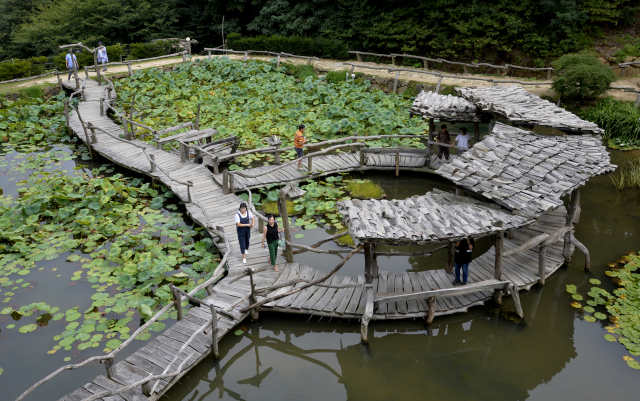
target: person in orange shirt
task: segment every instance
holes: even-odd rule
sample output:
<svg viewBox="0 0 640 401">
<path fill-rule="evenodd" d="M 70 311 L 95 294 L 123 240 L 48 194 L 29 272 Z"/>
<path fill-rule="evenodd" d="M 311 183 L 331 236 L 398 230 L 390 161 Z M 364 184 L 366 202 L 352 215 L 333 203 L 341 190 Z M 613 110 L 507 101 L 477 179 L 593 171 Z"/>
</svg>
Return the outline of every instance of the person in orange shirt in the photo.
<svg viewBox="0 0 640 401">
<path fill-rule="evenodd" d="M 301 166 L 302 160 L 300 159 L 304 156 L 303 147 L 307 140 L 304 136 L 305 126 L 301 124 L 298 128 L 300 129 L 295 133 L 294 142 L 294 147 L 297 155 L 298 161 L 298 170 L 301 170 Z"/>
</svg>

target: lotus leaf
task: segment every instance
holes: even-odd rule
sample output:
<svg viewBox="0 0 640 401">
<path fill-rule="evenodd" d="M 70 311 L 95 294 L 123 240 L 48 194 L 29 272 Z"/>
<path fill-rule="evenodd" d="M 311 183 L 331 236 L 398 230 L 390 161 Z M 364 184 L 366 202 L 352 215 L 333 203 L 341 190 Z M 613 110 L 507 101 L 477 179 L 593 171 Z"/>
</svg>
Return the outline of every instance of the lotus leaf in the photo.
<svg viewBox="0 0 640 401">
<path fill-rule="evenodd" d="M 578 302 L 574 302 L 570 304 L 572 305 L 571 306 L 578 309 L 582 308 L 582 305 Z"/>
<path fill-rule="evenodd" d="M 574 285 L 566 285 L 566 291 L 571 294 L 575 294 L 577 290 L 577 287 Z"/>
<path fill-rule="evenodd" d="M 596 319 L 591 315 L 585 315 L 584 318 L 585 321 L 592 322 L 592 323 L 596 321 Z"/>
<path fill-rule="evenodd" d="M 596 312 L 595 314 L 594 312 L 594 317 L 598 319 L 603 320 L 607 318 L 606 315 L 600 312 Z"/>
<path fill-rule="evenodd" d="M 136 340 L 140 340 L 145 341 L 151 338 L 151 333 L 147 330 L 145 330 L 139 334 L 135 337 Z"/>
<path fill-rule="evenodd" d="M 583 300 L 583 297 L 581 295 L 577 294 L 572 294 L 572 298 L 579 301 Z"/>
</svg>

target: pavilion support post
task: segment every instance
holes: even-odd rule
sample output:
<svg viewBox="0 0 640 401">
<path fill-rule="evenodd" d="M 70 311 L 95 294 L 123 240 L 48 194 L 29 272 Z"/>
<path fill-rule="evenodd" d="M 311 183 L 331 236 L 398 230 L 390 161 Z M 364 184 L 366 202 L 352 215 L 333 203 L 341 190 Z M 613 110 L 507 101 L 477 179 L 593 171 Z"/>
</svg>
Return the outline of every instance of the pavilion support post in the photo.
<svg viewBox="0 0 640 401">
<path fill-rule="evenodd" d="M 435 123 L 433 118 L 429 118 L 429 142 L 433 142 L 435 139 Z M 428 146 L 429 152 L 429 156 L 431 157 L 434 152 L 434 148 L 433 144 L 430 143 Z"/>
<path fill-rule="evenodd" d="M 479 122 L 474 122 L 474 144 L 480 142 L 480 133 Z"/>
<path fill-rule="evenodd" d="M 366 243 L 364 247 L 365 270 L 364 277 L 365 275 L 365 281 L 367 284 L 371 284 L 373 279 L 372 270 L 372 246 L 370 243 Z"/>
<path fill-rule="evenodd" d="M 539 248 L 539 283 L 538 281 L 539 286 L 544 286 L 546 277 L 546 260 L 547 246 L 542 244 Z"/>
<path fill-rule="evenodd" d="M 251 303 L 253 304 L 257 303 L 257 298 L 255 294 L 255 284 L 253 278 L 253 273 L 254 273 L 253 269 L 249 268 L 245 271 L 248 273 L 250 280 L 250 285 L 251 289 L 250 298 Z M 259 316 L 258 312 L 256 308 L 254 308 L 250 310 L 251 318 L 254 320 L 258 320 Z M 292 247 L 287 246 L 288 250 Z"/>
<path fill-rule="evenodd" d="M 464 194 L 464 189 L 461 187 L 457 185 L 456 184 L 455 190 L 455 194 L 459 196 L 463 196 Z"/>
<path fill-rule="evenodd" d="M 374 308 L 374 292 L 373 288 L 370 284 L 366 286 L 366 302 L 365 311 L 361 320 L 361 337 L 362 343 L 366 344 L 368 341 L 368 325 L 373 314 Z"/>
<path fill-rule="evenodd" d="M 181 297 L 177 289 L 171 284 L 170 287 L 171 292 L 173 296 L 174 302 L 174 306 L 176 310 L 177 314 L 177 321 L 181 321 L 183 317 L 182 307 L 181 302 Z"/>
<path fill-rule="evenodd" d="M 445 270 L 448 274 L 452 274 L 454 273 L 453 269 L 454 265 L 455 247 L 455 243 L 453 241 L 449 241 L 448 244 L 448 251 Z"/>
<path fill-rule="evenodd" d="M 567 212 L 566 222 L 565 226 L 573 227 L 573 223 L 576 212 L 580 205 L 580 194 L 578 189 L 574 189 L 570 195 L 570 199 L 569 206 Z M 563 256 L 565 261 L 569 261 L 571 257 L 571 249 L 570 251 L 571 243 L 571 231 L 568 231 L 564 236 Z"/>
<path fill-rule="evenodd" d="M 395 169 L 396 167 L 395 174 L 397 178 L 399 176 L 400 158 L 399 153 L 396 153 L 395 156 Z"/>
<path fill-rule="evenodd" d="M 288 218 L 286 199 L 286 193 L 284 189 L 280 189 L 279 194 L 278 205 L 279 213 L 282 219 L 283 226 L 285 235 L 285 240 L 291 243 L 291 231 Z M 292 246 L 286 245 L 284 252 L 287 263 L 294 263 L 293 255 L 293 251 Z"/>
<path fill-rule="evenodd" d="M 503 254 L 504 248 L 503 241 L 503 234 L 504 233 L 500 232 L 495 235 L 495 255 L 494 278 L 500 281 L 502 276 Z M 502 300 L 502 296 L 503 290 L 499 289 L 494 290 L 494 295 L 493 299 L 496 304 L 501 304 Z"/>
<path fill-rule="evenodd" d="M 376 245 L 375 244 L 371 244 L 371 260 L 372 268 L 371 270 L 373 279 L 378 278 L 379 278 L 379 267 L 377 261 L 377 255 L 375 251 L 376 247 Z"/>
<path fill-rule="evenodd" d="M 429 297 L 427 301 L 428 305 L 428 313 L 426 321 L 427 324 L 431 324 L 433 321 L 435 314 L 436 300 L 435 296 L 430 298 Z"/>
</svg>

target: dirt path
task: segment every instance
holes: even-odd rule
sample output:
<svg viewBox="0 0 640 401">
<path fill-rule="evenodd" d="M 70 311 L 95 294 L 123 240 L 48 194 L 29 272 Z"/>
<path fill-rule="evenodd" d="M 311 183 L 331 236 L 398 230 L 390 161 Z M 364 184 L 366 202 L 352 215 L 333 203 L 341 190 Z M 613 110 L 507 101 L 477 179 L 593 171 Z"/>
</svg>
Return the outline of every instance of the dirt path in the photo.
<svg viewBox="0 0 640 401">
<path fill-rule="evenodd" d="M 492 86 L 494 83 L 469 79 L 473 77 L 484 77 L 493 79 L 494 81 L 523 80 L 523 79 L 506 77 L 502 79 L 494 76 L 456 74 L 457 78 L 443 78 L 442 85 L 473 86 Z M 0 85 L 0 92 L 9 92 L 35 85 L 42 85 L 48 83 L 56 84 L 58 79 L 54 76 L 16 83 Z M 138 63 L 132 65 L 133 70 L 138 70 L 175 64 L 183 62 L 180 57 L 171 58 Z M 400 72 L 399 80 L 410 80 L 434 84 L 438 82 L 438 77 L 428 74 L 408 72 Z M 314 60 L 314 65 L 324 70 L 344 70 L 351 67 L 347 65 L 343 65 L 343 61 L 326 59 Z M 535 85 L 523 85 L 524 89 L 537 95 L 554 95 L 550 88 L 551 81 L 542 80 Z M 354 71 L 386 78 L 394 78 L 396 73 L 389 73 L 385 70 L 376 70 L 356 67 Z M 636 100 L 637 94 L 632 92 L 624 92 L 620 90 L 610 90 L 607 94 L 618 100 Z M 614 85 L 619 86 L 640 88 L 640 75 L 635 77 L 627 78 L 617 81 Z M 115 66 L 108 68 L 107 75 L 127 72 L 127 66 Z M 357 62 L 357 64 L 375 67 L 391 67 L 390 65 L 365 62 Z M 296 64 L 304 64 L 307 60 L 295 59 L 286 59 Z M 260 56 L 251 56 L 250 59 L 268 60 L 272 57 Z M 241 60 L 243 55 L 230 55 L 230 59 Z M 194 56 L 194 59 L 205 58 L 208 56 Z M 93 72 L 90 76 L 96 76 Z"/>
</svg>

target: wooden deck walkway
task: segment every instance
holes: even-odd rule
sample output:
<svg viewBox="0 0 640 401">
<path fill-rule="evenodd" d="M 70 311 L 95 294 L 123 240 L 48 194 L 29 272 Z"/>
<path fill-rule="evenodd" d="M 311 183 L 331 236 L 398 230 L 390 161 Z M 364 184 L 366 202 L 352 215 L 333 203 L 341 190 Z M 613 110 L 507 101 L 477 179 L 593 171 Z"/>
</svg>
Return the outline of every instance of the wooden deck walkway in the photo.
<svg viewBox="0 0 640 401">
<path fill-rule="evenodd" d="M 250 286 L 249 279 L 243 272 L 249 266 L 257 272 L 252 276 L 258 287 L 265 287 L 300 277 L 313 278 L 325 274 L 311 267 L 295 263 L 288 264 L 279 256 L 280 273 L 272 272 L 268 260 L 268 251 L 260 247 L 261 235 L 254 230 L 246 265 L 242 263 L 233 216 L 242 200 L 234 194 L 224 195 L 216 177 L 204 166 L 189 162 L 181 163 L 179 156 L 156 148 L 141 141 L 121 141 L 97 130 L 97 143 L 93 143 L 94 150 L 114 163 L 162 181 L 184 202 L 188 212 L 195 221 L 206 226 L 205 210 L 213 226 L 221 227 L 230 239 L 231 254 L 228 260 L 228 276 L 214 286 L 214 293 L 204 300 L 227 314 L 218 313 L 217 327 L 219 340 L 249 315 L 239 311 L 249 305 Z M 118 389 L 142 379 L 151 374 L 160 374 L 169 364 L 188 338 L 211 318 L 209 309 L 205 306 L 191 308 L 181 321 L 177 322 L 128 358 L 115 364 L 113 380 L 101 375 L 60 400 L 77 401 L 107 390 Z M 365 304 L 363 287 L 334 289 L 316 286 L 263 306 L 264 310 L 358 319 L 362 317 Z M 374 289 L 383 292 L 402 292 L 451 287 L 452 276 L 440 269 L 423 272 L 381 272 L 380 277 L 374 281 Z M 160 382 L 157 392 L 149 397 L 143 395 L 140 386 L 117 396 L 102 398 L 109 401 L 132 400 L 157 400 L 187 372 L 211 353 L 211 335 L 199 334 L 187 349 L 191 355 L 182 373 L 170 380 Z M 531 250 L 504 258 L 503 275 L 522 289 L 528 289 L 537 282 L 537 250 Z M 82 119 L 118 137 L 123 129 L 106 116 L 100 116 L 100 99 L 103 90 L 93 80 L 87 80 L 84 100 L 77 106 Z M 395 319 L 425 316 L 427 307 L 423 301 L 382 302 L 373 315 L 373 319 Z M 518 246 L 531 237 L 544 232 L 552 232 L 563 225 L 566 213 L 564 209 L 544 214 L 539 224 L 519 231 L 513 239 L 505 241 L 505 250 Z M 481 304 L 490 299 L 492 294 L 488 292 L 450 297 L 438 298 L 436 316 L 466 311 L 469 307 Z M 476 282 L 493 278 L 493 248 L 471 262 L 469 282 Z M 547 250 L 547 275 L 558 269 L 563 263 L 561 241 Z M 391 158 L 395 167 L 395 157 L 372 156 L 366 167 L 371 168 L 388 166 Z M 76 113 L 70 115 L 71 130 L 86 143 L 85 133 Z M 331 169 L 346 168 L 332 164 L 336 157 L 324 156 L 313 160 L 315 166 Z M 334 277 L 329 284 L 364 283 L 364 275 L 356 277 Z M 361 168 L 355 155 L 346 153 L 338 156 L 348 161 L 352 171 Z M 187 187 L 173 180 L 193 181 L 192 203 L 188 203 Z M 153 171 L 142 147 L 170 177 L 160 171 Z M 280 183 L 303 179 L 294 175 L 272 177 Z M 66 89 L 75 90 L 75 83 L 65 82 Z M 285 293 L 289 288 L 282 288 L 268 295 Z M 249 185 L 265 185 L 263 180 Z M 406 167 L 410 165 L 409 160 L 402 160 Z M 176 363 L 184 361 L 184 355 Z M 216 235 L 209 230 L 215 240 Z"/>
</svg>

